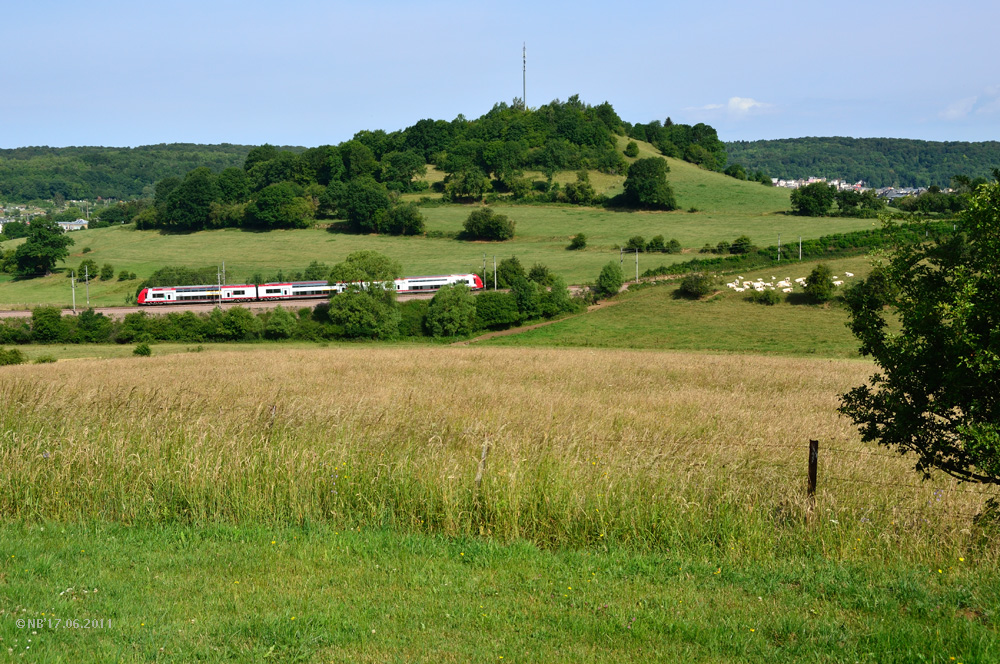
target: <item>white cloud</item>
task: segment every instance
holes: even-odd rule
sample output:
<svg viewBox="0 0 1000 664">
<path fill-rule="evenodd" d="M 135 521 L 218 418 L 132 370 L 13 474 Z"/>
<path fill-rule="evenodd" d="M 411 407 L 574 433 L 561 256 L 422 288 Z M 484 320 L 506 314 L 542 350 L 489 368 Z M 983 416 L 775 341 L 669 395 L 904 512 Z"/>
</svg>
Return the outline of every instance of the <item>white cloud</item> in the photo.
<svg viewBox="0 0 1000 664">
<path fill-rule="evenodd" d="M 770 107 L 770 104 L 757 101 L 751 98 L 731 97 L 726 106 L 727 110 L 732 114 L 745 114 L 755 109 L 762 109 Z"/>
<path fill-rule="evenodd" d="M 727 115 L 737 117 L 742 117 L 754 111 L 770 108 L 771 104 L 760 102 L 754 99 L 734 96 L 729 99 L 725 104 L 709 104 L 702 106 L 692 107 L 688 107 L 684 110 L 693 111 L 725 111 Z"/>
<path fill-rule="evenodd" d="M 958 100 L 949 105 L 939 114 L 942 119 L 949 120 L 959 120 L 967 116 L 972 110 L 978 100 L 978 96 L 974 96 Z"/>
</svg>

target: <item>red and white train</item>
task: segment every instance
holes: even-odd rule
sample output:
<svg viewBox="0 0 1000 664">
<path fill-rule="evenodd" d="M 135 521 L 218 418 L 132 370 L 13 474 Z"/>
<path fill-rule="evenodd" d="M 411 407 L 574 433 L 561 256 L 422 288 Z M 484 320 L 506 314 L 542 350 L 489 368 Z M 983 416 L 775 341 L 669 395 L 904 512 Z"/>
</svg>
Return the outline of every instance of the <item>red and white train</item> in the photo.
<svg viewBox="0 0 1000 664">
<path fill-rule="evenodd" d="M 306 281 L 278 283 L 230 285 L 204 285 L 144 288 L 138 293 L 137 301 L 138 305 L 157 305 L 195 303 L 232 303 L 258 301 L 275 301 L 309 299 L 326 299 L 353 286 L 366 287 L 366 283 L 329 283 L 325 281 Z M 443 286 L 464 283 L 472 290 L 480 290 L 484 287 L 481 277 L 475 274 L 407 277 L 393 281 L 393 288 L 400 294 L 435 292 Z"/>
</svg>

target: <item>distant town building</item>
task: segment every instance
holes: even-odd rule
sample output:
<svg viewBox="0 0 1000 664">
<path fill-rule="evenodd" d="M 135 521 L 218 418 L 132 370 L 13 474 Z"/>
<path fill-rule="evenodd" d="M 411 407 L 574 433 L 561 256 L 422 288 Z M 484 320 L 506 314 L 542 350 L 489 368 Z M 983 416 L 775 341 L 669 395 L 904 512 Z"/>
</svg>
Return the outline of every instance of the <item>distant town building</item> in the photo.
<svg viewBox="0 0 1000 664">
<path fill-rule="evenodd" d="M 83 230 L 87 229 L 89 222 L 85 219 L 78 219 L 71 222 L 56 222 L 64 231 L 69 232 L 67 231 Z"/>
</svg>

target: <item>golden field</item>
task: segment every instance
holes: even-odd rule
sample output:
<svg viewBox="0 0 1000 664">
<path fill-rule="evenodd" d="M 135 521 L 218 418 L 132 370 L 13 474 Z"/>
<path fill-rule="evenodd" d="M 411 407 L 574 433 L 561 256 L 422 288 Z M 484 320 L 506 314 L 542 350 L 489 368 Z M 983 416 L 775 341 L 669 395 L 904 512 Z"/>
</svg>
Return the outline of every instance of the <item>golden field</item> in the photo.
<svg viewBox="0 0 1000 664">
<path fill-rule="evenodd" d="M 767 559 L 803 547 L 843 557 L 978 551 L 980 559 L 997 557 L 997 534 L 972 523 L 991 494 L 941 478 L 922 483 L 907 460 L 860 442 L 849 422 L 837 414 L 838 395 L 871 375 L 874 366 L 862 361 L 649 351 L 366 346 L 343 348 L 268 348 L 8 367 L 0 371 L 1 462 L 7 473 L 0 490 L 0 511 L 14 519 L 122 523 L 330 523 L 452 535 L 486 535 L 502 541 L 526 539 L 544 546 L 614 544 L 658 551 L 678 544 L 739 549 Z M 812 512 L 805 498 L 807 448 L 811 438 L 820 440 L 819 492 Z"/>
</svg>

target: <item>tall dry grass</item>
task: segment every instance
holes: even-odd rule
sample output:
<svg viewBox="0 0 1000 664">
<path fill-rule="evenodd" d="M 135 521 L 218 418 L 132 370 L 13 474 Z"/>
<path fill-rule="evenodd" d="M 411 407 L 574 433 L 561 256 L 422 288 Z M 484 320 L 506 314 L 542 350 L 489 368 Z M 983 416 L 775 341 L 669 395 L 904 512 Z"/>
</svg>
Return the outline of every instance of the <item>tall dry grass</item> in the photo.
<svg viewBox="0 0 1000 664">
<path fill-rule="evenodd" d="M 205 522 L 261 523 L 327 521 L 347 526 L 388 526 L 403 530 L 530 540 L 546 545 L 610 545 L 649 549 L 728 547 L 766 558 L 802 548 L 828 555 L 921 555 L 941 550 L 997 555 L 996 533 L 971 522 L 987 498 L 939 478 L 922 484 L 908 462 L 859 443 L 850 423 L 836 414 L 837 395 L 868 377 L 872 368 L 864 362 L 623 351 L 359 347 L 355 349 L 261 350 L 5 368 L 0 375 L 0 460 L 7 476 L 0 486 L 0 511 L 7 519 L 110 520 L 128 523 Z M 821 440 L 820 490 L 812 513 L 804 499 L 808 439 Z"/>
</svg>

